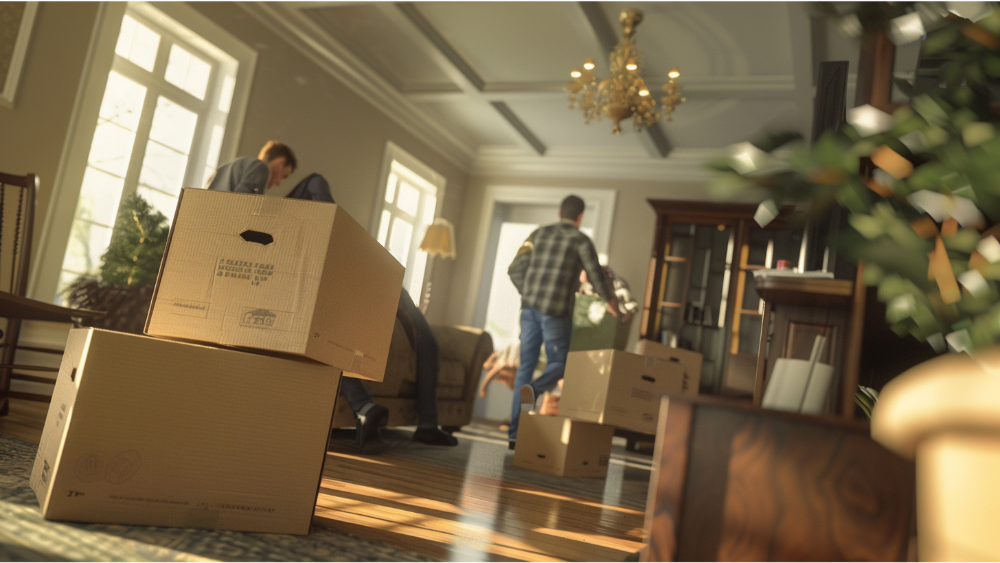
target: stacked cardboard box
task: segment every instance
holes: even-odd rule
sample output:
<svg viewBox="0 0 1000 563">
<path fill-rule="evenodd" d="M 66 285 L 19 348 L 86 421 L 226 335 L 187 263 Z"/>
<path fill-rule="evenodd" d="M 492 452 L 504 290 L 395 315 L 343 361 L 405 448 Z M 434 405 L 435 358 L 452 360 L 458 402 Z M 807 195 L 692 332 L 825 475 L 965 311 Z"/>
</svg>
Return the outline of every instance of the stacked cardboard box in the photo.
<svg viewBox="0 0 1000 563">
<path fill-rule="evenodd" d="M 46 519 L 304 534 L 309 530 L 341 374 L 381 381 L 383 377 L 404 268 L 340 207 L 330 204 L 252 195 L 185 189 L 179 201 L 146 327 L 146 337 L 92 329 L 73 329 L 69 338 L 30 481 Z"/>
<path fill-rule="evenodd" d="M 520 414 L 514 465 L 561 476 L 604 477 L 607 473 L 612 438 L 616 428 L 655 435 L 661 397 L 666 393 L 697 394 L 702 358 L 699 353 L 667 347 L 658 348 L 642 346 L 638 348 L 644 355 L 610 349 L 586 351 L 572 351 L 568 355 L 557 416 L 548 416 L 527 412 Z"/>
</svg>

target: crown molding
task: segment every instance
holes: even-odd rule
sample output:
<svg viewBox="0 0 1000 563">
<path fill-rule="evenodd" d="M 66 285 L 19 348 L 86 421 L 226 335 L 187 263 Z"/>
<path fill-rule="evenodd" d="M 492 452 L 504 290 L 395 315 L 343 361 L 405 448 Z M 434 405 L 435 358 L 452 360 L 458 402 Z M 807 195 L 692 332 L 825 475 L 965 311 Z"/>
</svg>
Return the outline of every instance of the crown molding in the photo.
<svg viewBox="0 0 1000 563">
<path fill-rule="evenodd" d="M 475 153 L 468 145 L 436 121 L 430 118 L 389 83 L 370 69 L 341 44 L 322 31 L 313 21 L 301 13 L 298 8 L 316 6 L 306 3 L 291 3 L 239 2 L 239 6 L 258 21 L 360 96 L 370 101 L 371 105 L 401 126 L 464 171 L 469 172 L 475 158 Z"/>
<path fill-rule="evenodd" d="M 706 167 L 706 163 L 724 153 L 723 149 L 691 149 L 675 148 L 667 158 L 653 158 L 644 149 L 572 149 L 553 147 L 542 156 L 523 150 L 494 145 L 480 148 L 471 170 L 471 174 L 485 176 L 522 176 L 588 178 L 619 180 L 660 181 L 679 181 L 702 182 L 712 178 L 712 172 Z"/>
</svg>

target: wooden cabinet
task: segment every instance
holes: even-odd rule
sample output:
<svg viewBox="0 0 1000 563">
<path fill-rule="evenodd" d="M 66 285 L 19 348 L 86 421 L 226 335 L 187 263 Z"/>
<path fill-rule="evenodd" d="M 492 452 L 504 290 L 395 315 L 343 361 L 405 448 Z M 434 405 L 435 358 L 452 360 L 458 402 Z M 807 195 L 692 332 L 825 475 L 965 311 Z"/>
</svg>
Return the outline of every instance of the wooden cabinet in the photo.
<svg viewBox="0 0 1000 563">
<path fill-rule="evenodd" d="M 701 384 L 703 392 L 749 396 L 753 395 L 764 305 L 754 286 L 753 270 L 775 267 L 779 260 L 786 260 L 797 267 L 801 253 L 802 231 L 787 224 L 785 217 L 792 211 L 787 208 L 765 228 L 759 227 L 753 218 L 757 204 L 720 204 L 686 201 L 648 200 L 658 216 L 647 279 L 639 337 L 701 352 L 704 356 Z"/>
</svg>

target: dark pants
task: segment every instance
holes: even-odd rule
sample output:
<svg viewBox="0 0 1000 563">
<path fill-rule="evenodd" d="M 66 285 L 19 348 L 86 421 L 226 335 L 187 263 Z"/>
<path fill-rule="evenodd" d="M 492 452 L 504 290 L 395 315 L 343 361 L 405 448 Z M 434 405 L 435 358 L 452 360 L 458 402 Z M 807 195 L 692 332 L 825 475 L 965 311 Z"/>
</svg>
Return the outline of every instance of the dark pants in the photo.
<svg viewBox="0 0 1000 563">
<path fill-rule="evenodd" d="M 520 365 L 514 380 L 514 397 L 512 403 L 509 440 L 516 440 L 520 411 L 520 388 L 524 385 L 530 385 L 533 389 L 536 397 L 556 386 L 559 380 L 563 378 L 572 328 L 572 316 L 559 317 L 549 316 L 529 307 L 523 307 L 520 316 Z M 541 375 L 532 382 L 532 376 L 539 360 L 540 348 L 544 343 L 547 363 Z"/>
<path fill-rule="evenodd" d="M 425 317 L 404 289 L 400 295 L 397 316 L 404 315 L 408 318 L 414 327 L 415 339 L 414 346 L 416 353 L 416 381 L 418 425 L 422 427 L 436 427 L 438 423 L 437 398 L 438 375 L 440 368 L 440 351 L 439 346 Z M 344 377 L 341 384 L 341 394 L 355 413 L 374 400 L 360 379 Z"/>
</svg>

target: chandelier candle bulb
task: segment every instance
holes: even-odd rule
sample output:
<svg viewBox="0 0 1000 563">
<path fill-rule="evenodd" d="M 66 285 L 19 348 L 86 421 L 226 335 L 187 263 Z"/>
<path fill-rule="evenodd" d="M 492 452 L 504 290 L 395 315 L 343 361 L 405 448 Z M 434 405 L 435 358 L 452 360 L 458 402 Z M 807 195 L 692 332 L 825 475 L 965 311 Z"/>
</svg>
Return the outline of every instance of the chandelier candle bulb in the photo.
<svg viewBox="0 0 1000 563">
<path fill-rule="evenodd" d="M 644 17 L 640 10 L 629 8 L 622 11 L 619 18 L 623 26 L 623 38 L 609 55 L 610 77 L 597 81 L 591 72 L 595 66 L 593 58 L 587 58 L 583 64 L 584 72 L 575 67 L 571 73 L 574 80 L 564 87 L 569 93 L 570 109 L 581 109 L 587 123 L 607 117 L 613 121 L 612 134 L 621 132 L 620 122 L 632 118 L 634 129 L 639 131 L 658 122 L 662 115 L 672 121 L 672 111 L 686 99 L 680 95 L 681 85 L 674 81 L 680 74 L 677 67 L 673 67 L 668 74 L 670 81 L 663 86 L 666 97 L 662 98 L 663 110 L 657 109 L 657 101 L 651 97 L 641 75 L 642 57 L 634 45 L 634 30 Z"/>
</svg>

